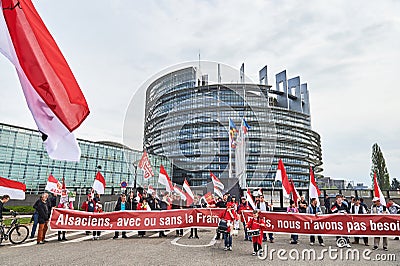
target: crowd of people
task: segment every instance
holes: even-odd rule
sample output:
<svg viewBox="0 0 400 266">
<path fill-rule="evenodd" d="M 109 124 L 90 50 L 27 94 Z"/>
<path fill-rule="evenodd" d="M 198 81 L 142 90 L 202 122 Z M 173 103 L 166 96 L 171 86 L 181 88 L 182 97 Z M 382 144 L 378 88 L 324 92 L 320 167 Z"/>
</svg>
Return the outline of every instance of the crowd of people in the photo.
<svg viewBox="0 0 400 266">
<path fill-rule="evenodd" d="M 156 211 L 185 208 L 203 208 L 208 207 L 226 209 L 219 214 L 220 222 L 216 233 L 215 240 L 221 239 L 221 234 L 224 241 L 224 250 L 232 251 L 232 234 L 237 233 L 241 223 L 244 234 L 244 241 L 251 241 L 253 245 L 253 256 L 262 251 L 262 242 L 267 241 L 274 243 L 274 236 L 272 232 L 266 232 L 266 226 L 263 219 L 260 219 L 260 212 L 273 211 L 273 205 L 266 201 L 262 192 L 255 194 L 255 210 L 243 196 L 238 203 L 235 196 L 228 193 L 208 201 L 203 197 L 195 196 L 194 202 L 190 206 L 186 206 L 179 194 L 164 193 L 158 196 L 155 191 L 140 190 L 136 193 L 121 194 L 116 203 L 114 211 L 136 210 Z M 382 205 L 379 198 L 374 197 L 372 206 L 367 206 L 361 198 L 351 196 L 349 201 L 342 195 L 337 195 L 332 203 L 328 196 L 324 199 L 325 214 L 338 213 L 363 214 L 400 214 L 400 206 L 390 198 L 386 206 Z M 38 227 L 37 244 L 45 244 L 47 230 L 52 208 L 62 208 L 73 209 L 73 203 L 66 198 L 61 197 L 57 206 L 57 195 L 43 193 L 33 206 L 35 210 L 31 220 L 33 223 L 30 238 L 34 238 Z M 322 215 L 323 211 L 319 203 L 319 199 L 311 198 L 309 204 L 302 195 L 298 202 L 290 201 L 286 209 L 286 213 L 304 213 L 318 215 Z M 80 206 L 81 211 L 101 213 L 103 209 L 99 194 L 91 192 Z M 373 250 L 377 249 L 382 238 L 383 249 L 388 250 L 388 237 L 373 237 Z M 7 195 L 3 195 L 0 201 L 0 221 L 3 211 L 10 211 L 3 206 L 11 198 Z M 309 235 L 310 245 L 314 245 L 317 237 L 319 245 L 325 246 L 322 236 Z M 361 238 L 365 246 L 369 246 L 368 237 L 361 237 L 356 236 L 351 244 L 359 244 Z M 87 231 L 86 235 L 93 234 L 93 240 L 100 239 L 101 231 Z M 199 238 L 197 227 L 191 229 L 189 238 Z M 65 231 L 58 231 L 58 241 L 67 241 Z M 290 234 L 290 244 L 298 244 L 298 234 Z M 345 247 L 351 247 L 349 236 L 338 236 L 336 238 L 345 240 Z M 252 211 L 252 216 L 246 222 L 243 211 Z M 177 237 L 183 237 L 183 229 L 179 229 L 175 231 Z M 137 236 L 142 237 L 146 236 L 146 231 L 139 231 Z M 164 231 L 159 231 L 159 238 L 167 236 Z M 120 232 L 115 231 L 113 239 L 119 238 Z M 127 238 L 126 232 L 121 231 L 122 238 Z M 400 240 L 397 236 L 394 240 Z"/>
</svg>

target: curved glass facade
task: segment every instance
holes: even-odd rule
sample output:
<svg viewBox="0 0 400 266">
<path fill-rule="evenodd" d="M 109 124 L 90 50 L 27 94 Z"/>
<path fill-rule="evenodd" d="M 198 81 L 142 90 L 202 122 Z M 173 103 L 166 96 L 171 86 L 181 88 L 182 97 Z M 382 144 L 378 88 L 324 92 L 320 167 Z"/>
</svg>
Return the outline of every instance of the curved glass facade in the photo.
<svg viewBox="0 0 400 266">
<path fill-rule="evenodd" d="M 275 176 L 278 159 L 283 159 L 289 177 L 293 179 L 297 186 L 304 186 L 308 183 L 309 175 L 309 165 L 315 166 L 315 173 L 321 172 L 322 158 L 319 135 L 311 129 L 311 122 L 309 112 L 308 92 L 306 85 L 302 84 L 303 91 L 293 87 L 293 93 L 289 93 L 286 85 L 286 91 L 274 90 L 269 85 L 247 84 L 243 83 L 235 84 L 208 84 L 207 80 L 200 81 L 195 67 L 187 67 L 164 75 L 156 80 L 147 88 L 146 95 L 145 123 L 144 132 L 144 146 L 148 152 L 168 157 L 174 163 L 173 182 L 181 184 L 186 177 L 193 186 L 206 185 L 210 179 L 210 170 L 219 178 L 235 178 L 235 173 L 229 174 L 229 160 L 231 156 L 231 169 L 235 169 L 235 149 L 230 147 L 228 131 L 231 118 L 239 128 L 243 116 L 251 127 L 248 133 L 246 148 L 246 182 L 249 187 L 270 187 Z M 288 84 L 294 85 L 289 80 Z"/>
<path fill-rule="evenodd" d="M 99 166 L 101 166 L 101 171 L 106 181 L 106 189 L 105 194 L 113 194 L 120 191 L 120 185 L 122 181 L 126 181 L 131 186 L 134 181 L 134 168 L 133 163 L 137 165 L 143 152 L 130 149 L 120 144 L 112 142 L 95 142 L 78 139 L 78 143 L 82 153 L 80 162 L 66 162 L 53 160 L 49 158 L 45 150 L 42 140 L 38 131 L 29 129 L 0 123 L 0 176 L 24 183 L 27 187 L 27 193 L 32 193 L 36 194 L 44 191 L 48 177 L 51 173 L 61 182 L 62 177 L 64 177 L 68 189 L 78 191 L 89 189 L 93 184 L 94 179 Z M 149 157 L 154 173 L 162 163 L 167 171 L 171 171 L 172 165 L 165 157 L 152 155 L 150 153 Z M 137 185 L 143 185 L 143 174 L 141 170 L 137 168 Z M 151 178 L 151 185 L 156 186 L 157 182 L 157 178 Z"/>
</svg>

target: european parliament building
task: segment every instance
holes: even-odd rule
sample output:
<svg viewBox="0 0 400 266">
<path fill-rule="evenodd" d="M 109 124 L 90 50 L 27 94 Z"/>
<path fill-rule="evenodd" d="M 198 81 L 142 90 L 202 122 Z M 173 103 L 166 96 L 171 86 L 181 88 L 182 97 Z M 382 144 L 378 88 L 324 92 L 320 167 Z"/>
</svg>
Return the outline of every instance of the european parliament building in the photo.
<svg viewBox="0 0 400 266">
<path fill-rule="evenodd" d="M 123 181 L 127 182 L 129 186 L 133 186 L 136 177 L 138 187 L 143 185 L 143 174 L 141 170 L 136 168 L 142 155 L 142 151 L 133 150 L 119 143 L 103 141 L 97 142 L 86 140 L 78 139 L 78 143 L 81 149 L 81 158 L 79 162 L 68 162 L 52 160 L 48 156 L 38 131 L 11 125 L 0 123 L 0 176 L 6 178 L 21 182 L 26 184 L 28 194 L 35 194 L 43 192 L 49 175 L 52 174 L 59 182 L 64 177 L 68 189 L 79 193 L 83 193 L 92 187 L 95 176 L 99 169 L 106 180 L 106 189 L 105 194 L 114 194 L 119 192 Z M 148 155 L 154 172 L 156 176 L 150 179 L 149 185 L 157 186 L 158 175 L 157 174 L 160 164 L 163 164 L 167 171 L 171 171 L 172 164 L 163 156 Z"/>
<path fill-rule="evenodd" d="M 245 151 L 245 187 L 272 187 L 279 159 L 283 160 L 288 176 L 294 180 L 296 186 L 307 187 L 309 178 L 309 167 L 313 167 L 317 177 L 321 177 L 322 167 L 322 156 L 320 135 L 311 128 L 309 92 L 306 83 L 300 83 L 300 77 L 288 78 L 285 70 L 275 76 L 275 87 L 268 84 L 266 66 L 259 71 L 259 84 L 247 83 L 244 77 L 244 65 L 242 65 L 239 82 L 222 83 L 218 73 L 218 82 L 210 83 L 207 74 L 201 74 L 197 66 L 187 66 L 177 69 L 158 77 L 147 87 L 146 94 L 144 137 L 144 147 L 148 152 L 168 157 L 174 164 L 173 181 L 181 185 L 185 178 L 193 186 L 203 186 L 210 182 L 210 171 L 223 180 L 237 178 L 240 174 L 235 172 L 238 156 L 229 139 L 229 119 L 232 119 L 239 129 L 243 117 L 251 127 L 247 133 Z"/>
</svg>

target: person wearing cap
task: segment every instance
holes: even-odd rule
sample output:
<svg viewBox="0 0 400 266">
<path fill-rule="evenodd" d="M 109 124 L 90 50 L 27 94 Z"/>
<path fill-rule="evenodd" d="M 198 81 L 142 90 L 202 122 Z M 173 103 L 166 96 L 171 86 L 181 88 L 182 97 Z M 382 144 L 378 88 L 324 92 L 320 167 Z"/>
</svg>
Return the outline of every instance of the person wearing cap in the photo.
<svg viewBox="0 0 400 266">
<path fill-rule="evenodd" d="M 266 226 L 262 218 L 261 220 L 259 216 L 260 211 L 258 210 L 253 210 L 253 216 L 246 225 L 245 227 L 249 229 L 250 230 L 259 230 L 259 234 L 258 236 L 256 235 L 252 236 L 253 250 L 252 256 L 253 254 L 253 256 L 257 255 L 258 252 L 262 252 L 262 242 L 263 230 L 266 229 Z"/>
<path fill-rule="evenodd" d="M 388 214 L 386 206 L 382 205 L 379 197 L 374 197 L 372 201 L 373 201 L 373 204 L 371 208 L 371 214 Z M 374 237 L 374 243 L 373 250 L 379 249 L 378 248 L 380 241 L 380 237 Z M 383 248 L 386 252 L 388 249 L 387 247 L 388 245 L 387 237 L 382 237 L 383 241 Z"/>
<path fill-rule="evenodd" d="M 245 197 L 242 197 L 241 200 L 241 202 L 238 207 L 238 211 L 237 212 L 240 217 L 240 219 L 243 225 L 245 238 L 244 237 L 244 241 L 250 241 L 251 239 L 252 238 L 248 236 L 247 231 L 246 222 L 244 216 L 243 211 L 248 211 L 253 209 L 247 201 Z"/>
<path fill-rule="evenodd" d="M 367 214 L 367 210 L 361 204 L 361 202 L 359 198 L 357 197 L 354 198 L 354 203 L 351 207 L 350 213 L 353 214 Z M 352 244 L 359 244 L 359 241 L 360 237 L 356 236 L 358 237 L 354 237 L 354 242 L 353 240 Z M 368 241 L 368 237 L 363 237 L 364 244 L 365 246 L 369 246 Z"/>
<path fill-rule="evenodd" d="M 223 220 L 227 221 L 228 225 L 228 227 L 225 233 L 224 234 L 224 243 L 225 245 L 224 250 L 232 250 L 232 244 L 231 225 L 232 227 L 234 221 L 237 219 L 237 215 L 234 209 L 233 208 L 233 204 L 230 202 L 229 202 L 226 207 L 225 211 L 221 212 L 221 213 L 219 216 L 220 219 Z"/>
<path fill-rule="evenodd" d="M 95 213 L 103 213 L 102 204 L 99 202 L 96 203 Z M 91 239 L 95 240 L 98 240 L 101 234 L 101 231 L 93 231 L 93 238 Z"/>
</svg>

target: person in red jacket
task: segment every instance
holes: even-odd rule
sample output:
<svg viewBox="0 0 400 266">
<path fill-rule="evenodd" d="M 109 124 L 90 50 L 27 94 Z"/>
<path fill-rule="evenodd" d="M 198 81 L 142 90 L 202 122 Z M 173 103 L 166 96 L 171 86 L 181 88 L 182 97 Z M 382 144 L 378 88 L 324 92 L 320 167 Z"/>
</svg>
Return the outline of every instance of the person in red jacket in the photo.
<svg viewBox="0 0 400 266">
<path fill-rule="evenodd" d="M 231 203 L 227 203 L 226 210 L 222 212 L 221 213 L 219 216 L 220 219 L 226 221 L 228 226 L 226 232 L 224 233 L 225 245 L 224 250 L 232 250 L 232 242 L 231 227 L 232 227 L 235 220 L 237 220 L 237 216 L 236 212 L 233 207 L 234 205 Z"/>
<path fill-rule="evenodd" d="M 237 212 L 240 217 L 240 219 L 243 225 L 244 229 L 245 238 L 244 241 L 249 241 L 251 240 L 251 236 L 250 238 L 247 233 L 246 222 L 244 216 L 243 211 L 252 210 L 252 208 L 248 202 L 247 201 L 245 197 L 242 197 L 241 200 L 241 202 L 238 207 L 238 211 Z"/>
<path fill-rule="evenodd" d="M 253 210 L 253 216 L 247 224 L 246 227 L 250 230 L 259 230 L 259 231 L 258 235 L 253 235 L 252 237 L 253 247 L 253 251 L 252 255 L 257 255 L 257 252 L 262 251 L 262 246 L 263 234 L 263 230 L 267 228 L 264 222 L 259 216 L 259 211 L 257 210 Z"/>
</svg>

